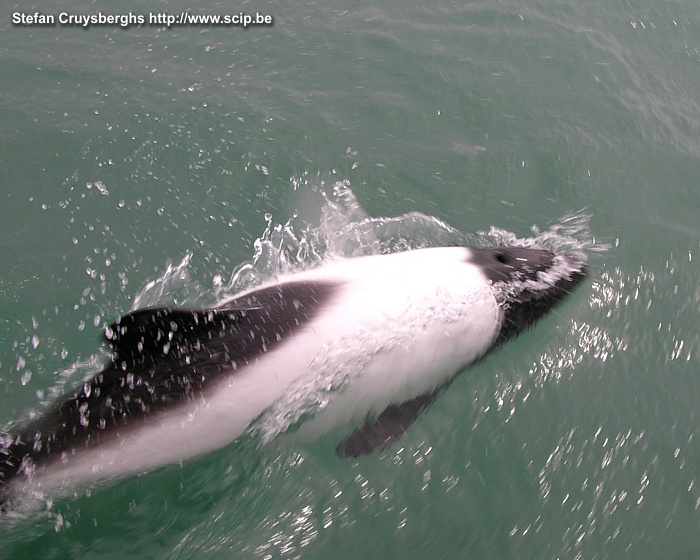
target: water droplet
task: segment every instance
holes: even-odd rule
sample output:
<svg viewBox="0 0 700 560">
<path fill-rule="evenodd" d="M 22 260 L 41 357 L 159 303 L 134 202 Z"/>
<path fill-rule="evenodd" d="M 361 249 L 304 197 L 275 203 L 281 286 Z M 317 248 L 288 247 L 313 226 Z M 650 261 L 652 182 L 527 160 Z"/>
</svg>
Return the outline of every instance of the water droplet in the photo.
<svg viewBox="0 0 700 560">
<path fill-rule="evenodd" d="M 31 379 L 33 373 L 29 370 L 27 370 L 22 376 L 20 380 L 22 385 L 25 386 L 28 384 Z"/>
</svg>

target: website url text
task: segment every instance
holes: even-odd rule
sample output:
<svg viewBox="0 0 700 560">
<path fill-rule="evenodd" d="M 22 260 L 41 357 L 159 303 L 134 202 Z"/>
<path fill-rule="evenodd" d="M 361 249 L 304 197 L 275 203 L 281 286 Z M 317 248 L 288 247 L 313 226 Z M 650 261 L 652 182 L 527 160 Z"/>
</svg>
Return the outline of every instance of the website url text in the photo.
<svg viewBox="0 0 700 560">
<path fill-rule="evenodd" d="M 11 19 L 14 26 L 66 26 L 88 28 L 92 26 L 118 26 L 124 28 L 135 26 L 160 26 L 169 28 L 175 26 L 211 26 L 234 27 L 272 26 L 274 22 L 273 16 L 259 13 L 251 14 L 242 13 L 232 14 L 194 14 L 187 11 L 178 14 L 172 14 L 165 12 L 142 14 L 107 14 L 100 12 L 93 14 L 75 14 L 64 12 L 57 14 L 14 12 Z"/>
</svg>

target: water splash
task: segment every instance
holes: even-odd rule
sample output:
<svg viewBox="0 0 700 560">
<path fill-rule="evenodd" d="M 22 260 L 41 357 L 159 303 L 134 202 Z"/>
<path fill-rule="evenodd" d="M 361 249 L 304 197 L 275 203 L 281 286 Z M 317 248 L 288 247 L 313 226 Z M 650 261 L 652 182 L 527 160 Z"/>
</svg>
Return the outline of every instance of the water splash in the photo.
<svg viewBox="0 0 700 560">
<path fill-rule="evenodd" d="M 466 244 L 467 236 L 436 218 L 418 213 L 411 213 L 396 217 L 384 218 L 371 218 L 356 199 L 348 181 L 337 181 L 330 192 L 320 191 L 324 201 L 319 225 L 298 224 L 296 212 L 287 222 L 275 224 L 270 213 L 265 216 L 267 224 L 263 233 L 254 243 L 254 254 L 252 260 L 237 267 L 224 291 L 230 294 L 252 287 L 279 276 L 301 270 L 312 268 L 330 260 L 396 252 L 423 247 Z"/>
<path fill-rule="evenodd" d="M 415 212 L 393 217 L 372 217 L 361 207 L 348 180 L 334 182 L 328 189 L 321 188 L 318 195 L 324 199 L 318 226 L 300 220 L 296 211 L 285 222 L 276 222 L 271 214 L 265 214 L 265 226 L 261 235 L 254 241 L 252 258 L 236 267 L 226 282 L 220 274 L 215 276 L 212 289 L 206 289 L 191 278 L 190 269 L 193 253 L 189 251 L 178 264 L 168 263 L 164 272 L 158 277 L 148 282 L 135 296 L 132 309 L 164 304 L 187 305 L 220 300 L 226 297 L 288 274 L 317 267 L 328 261 L 362 256 L 392 253 L 428 247 L 451 246 L 493 247 L 506 245 L 548 249 L 556 253 L 565 253 L 576 266 L 586 263 L 590 254 L 608 250 L 609 246 L 596 240 L 590 229 L 590 215 L 583 210 L 566 214 L 556 223 L 544 230 L 532 225 L 532 237 L 520 237 L 504 229 L 492 226 L 489 230 L 464 234 L 436 217 Z"/>
<path fill-rule="evenodd" d="M 204 291 L 191 277 L 189 268 L 193 253 L 187 252 L 180 262 L 175 265 L 171 262 L 167 262 L 165 271 L 155 279 L 150 281 L 141 288 L 134 298 L 131 311 L 152 306 L 169 304 L 176 305 L 193 304 L 192 300 L 197 298 L 197 294 L 201 295 Z"/>
</svg>

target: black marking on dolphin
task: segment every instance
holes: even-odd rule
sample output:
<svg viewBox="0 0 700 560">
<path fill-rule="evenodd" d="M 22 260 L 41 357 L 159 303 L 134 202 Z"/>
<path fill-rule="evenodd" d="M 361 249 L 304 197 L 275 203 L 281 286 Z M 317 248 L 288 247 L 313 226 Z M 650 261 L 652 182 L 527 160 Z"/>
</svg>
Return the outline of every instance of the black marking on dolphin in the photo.
<svg viewBox="0 0 700 560">
<path fill-rule="evenodd" d="M 311 320 L 341 286 L 332 283 L 300 281 L 274 285 L 228 301 L 221 307 L 203 310 L 156 307 L 137 310 L 121 318 L 105 330 L 104 337 L 113 350 L 112 361 L 105 369 L 71 393 L 36 420 L 0 440 L 0 504 L 2 500 L 2 489 L 21 469 L 23 462 L 30 461 L 36 466 L 58 459 L 62 452 L 99 445 L 113 437 L 118 430 L 131 429 L 150 416 L 176 407 L 207 392 L 219 379 L 224 372 L 228 375 L 280 344 Z"/>
</svg>

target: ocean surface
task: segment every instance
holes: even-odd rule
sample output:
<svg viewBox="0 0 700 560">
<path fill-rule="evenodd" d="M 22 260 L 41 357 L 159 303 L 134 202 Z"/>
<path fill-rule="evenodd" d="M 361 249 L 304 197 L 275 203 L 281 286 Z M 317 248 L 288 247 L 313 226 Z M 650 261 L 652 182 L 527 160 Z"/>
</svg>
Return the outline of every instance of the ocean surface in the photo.
<svg viewBox="0 0 700 560">
<path fill-rule="evenodd" d="M 462 374 L 395 446 L 358 460 L 340 459 L 334 452 L 340 432 L 309 444 L 239 442 L 183 464 L 78 490 L 65 497 L 37 496 L 30 507 L 0 514 L 0 559 L 90 559 L 157 558 L 267 559 L 700 559 L 700 8 L 696 0 L 416 2 L 402 0 L 197 2 L 41 0 L 29 7 L 5 3 L 0 13 L 0 430 L 12 428 L 99 369 L 107 356 L 99 341 L 102 328 L 130 310 L 158 303 L 204 305 L 287 270 L 308 268 L 327 258 L 445 244 L 539 243 L 585 253 L 590 277 L 537 327 Z M 153 25 L 13 26 L 12 14 L 178 14 L 187 10 L 194 14 L 259 13 L 274 16 L 272 26 Z"/>
</svg>

